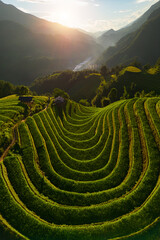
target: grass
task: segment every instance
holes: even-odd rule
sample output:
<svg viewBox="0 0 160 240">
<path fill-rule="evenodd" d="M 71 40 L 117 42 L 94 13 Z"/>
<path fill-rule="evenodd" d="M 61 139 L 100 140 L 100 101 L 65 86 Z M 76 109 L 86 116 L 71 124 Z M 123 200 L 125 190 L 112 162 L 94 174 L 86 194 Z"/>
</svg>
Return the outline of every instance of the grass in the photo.
<svg viewBox="0 0 160 240">
<path fill-rule="evenodd" d="M 18 124 L 17 135 L 17 142 L 11 153 L 0 164 L 0 218 L 0 234 L 8 239 L 44 239 L 97 240 L 117 239 L 140 240 L 158 239 L 160 220 L 159 202 L 160 198 L 160 180 L 159 176 L 160 166 L 160 121 L 160 98 L 155 98 L 147 98 L 124 100 L 111 104 L 104 108 L 98 108 L 86 107 L 71 101 L 67 102 L 66 108 L 59 110 L 54 106 L 27 117 L 24 121 Z M 22 110 L 21 106 L 17 106 L 15 96 L 0 100 L 6 104 L 0 107 L 4 113 L 10 105 L 10 109 L 6 118 L 14 122 L 13 112 Z M 38 97 L 37 104 L 46 102 L 46 98 Z"/>
<path fill-rule="evenodd" d="M 120 75 L 122 75 L 126 72 L 137 73 L 143 72 L 138 68 L 133 66 L 129 66 L 125 68 L 120 72 Z"/>
<path fill-rule="evenodd" d="M 7 97 L 0 99 L 0 156 L 2 155 L 4 151 L 11 142 L 13 138 L 12 130 L 15 124 L 19 122 L 31 113 L 31 115 L 38 111 L 42 110 L 45 106 L 47 102 L 48 97 L 40 97 L 35 96 L 30 111 L 27 106 L 19 101 L 19 97 L 15 95 L 12 95 Z"/>
</svg>

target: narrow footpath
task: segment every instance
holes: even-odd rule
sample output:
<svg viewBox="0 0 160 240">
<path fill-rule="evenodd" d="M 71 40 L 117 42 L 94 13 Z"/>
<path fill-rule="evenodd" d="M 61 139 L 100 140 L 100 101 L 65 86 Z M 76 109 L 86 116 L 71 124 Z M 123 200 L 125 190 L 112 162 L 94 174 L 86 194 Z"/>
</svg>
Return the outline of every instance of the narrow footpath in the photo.
<svg viewBox="0 0 160 240">
<path fill-rule="evenodd" d="M 15 131 L 18 125 L 19 124 L 15 124 L 12 131 L 13 131 L 13 137 L 12 141 L 5 151 L 3 153 L 1 157 L 0 158 L 0 162 L 2 162 L 6 156 L 7 156 L 9 151 L 14 145 L 16 141 L 16 132 Z"/>
<path fill-rule="evenodd" d="M 14 145 L 16 141 L 16 129 L 20 123 L 25 121 L 25 119 L 22 120 L 18 123 L 15 124 L 12 131 L 13 133 L 13 138 L 11 143 L 10 144 L 3 153 L 1 157 L 0 155 L 0 164 L 8 154 L 10 150 Z M 46 110 L 49 106 L 51 104 L 50 97 L 49 100 L 46 106 L 42 111 Z M 29 115 L 30 117 L 30 114 Z"/>
</svg>

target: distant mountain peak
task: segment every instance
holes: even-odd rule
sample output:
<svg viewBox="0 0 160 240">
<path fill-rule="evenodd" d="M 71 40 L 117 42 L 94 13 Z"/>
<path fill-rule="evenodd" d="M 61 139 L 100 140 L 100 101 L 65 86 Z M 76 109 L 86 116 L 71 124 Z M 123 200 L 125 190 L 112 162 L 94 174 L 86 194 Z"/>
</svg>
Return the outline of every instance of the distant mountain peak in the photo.
<svg viewBox="0 0 160 240">
<path fill-rule="evenodd" d="M 140 62 L 142 64 L 155 64 L 160 55 L 160 47 L 159 49 L 160 35 L 159 29 L 160 21 L 160 7 L 156 8 L 155 4 L 153 10 L 155 11 L 146 12 L 145 14 L 145 18 L 147 13 L 148 17 L 144 23 L 136 30 L 129 33 L 122 38 L 118 41 L 115 47 L 109 48 L 100 56 L 97 62 L 99 64 L 103 65 L 105 64 L 110 67 L 113 67 L 117 65 L 124 64 L 130 64 L 128 63 L 133 62 L 136 60 Z"/>
<path fill-rule="evenodd" d="M 110 33 L 115 32 L 115 30 L 113 29 L 111 29 L 106 32 Z"/>
<path fill-rule="evenodd" d="M 103 34 L 106 36 L 110 35 L 116 32 L 115 31 L 114 29 L 111 29 L 107 31 Z"/>
<path fill-rule="evenodd" d="M 108 31 L 107 31 L 98 38 L 98 43 L 100 44 L 107 49 L 108 48 L 111 46 L 115 46 L 120 39 L 121 39 L 128 34 L 129 34 L 139 29 L 149 18 L 155 10 L 160 8 L 160 0 L 159 1 L 151 6 L 144 14 L 134 21 L 128 25 L 116 31 L 115 31 L 112 29 L 111 29 Z"/>
<path fill-rule="evenodd" d="M 67 69 L 72 69 L 85 59 L 99 55 L 102 51 L 101 45 L 100 47 L 93 38 L 86 33 L 81 32 L 76 29 L 70 28 L 57 23 L 53 23 L 24 12 L 9 4 L 6 4 L 0 1 L 0 55 L 1 53 L 0 62 L 0 79 L 11 81 L 17 84 L 23 84 L 28 85 L 36 78 L 39 76 L 47 75 L 52 72 Z"/>
</svg>

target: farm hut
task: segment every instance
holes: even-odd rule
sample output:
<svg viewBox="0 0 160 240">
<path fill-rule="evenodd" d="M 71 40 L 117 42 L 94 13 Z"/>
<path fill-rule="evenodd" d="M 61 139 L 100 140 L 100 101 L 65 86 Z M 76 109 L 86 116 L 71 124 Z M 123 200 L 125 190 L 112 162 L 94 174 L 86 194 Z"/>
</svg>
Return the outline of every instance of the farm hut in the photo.
<svg viewBox="0 0 160 240">
<path fill-rule="evenodd" d="M 53 102 L 53 104 L 59 107 L 64 107 L 66 102 L 64 98 L 60 96 L 58 96 L 58 98 L 57 96 Z"/>
<path fill-rule="evenodd" d="M 31 108 L 31 107 L 33 103 L 32 99 L 33 101 L 33 97 L 29 97 L 25 96 L 24 98 L 24 96 L 20 96 L 19 98 L 19 102 L 20 101 L 25 104 L 29 107 Z"/>
<path fill-rule="evenodd" d="M 20 101 L 24 103 L 31 103 L 33 99 L 33 97 L 29 97 L 25 96 L 24 98 L 24 96 L 20 96 L 19 98 L 19 102 Z"/>
</svg>

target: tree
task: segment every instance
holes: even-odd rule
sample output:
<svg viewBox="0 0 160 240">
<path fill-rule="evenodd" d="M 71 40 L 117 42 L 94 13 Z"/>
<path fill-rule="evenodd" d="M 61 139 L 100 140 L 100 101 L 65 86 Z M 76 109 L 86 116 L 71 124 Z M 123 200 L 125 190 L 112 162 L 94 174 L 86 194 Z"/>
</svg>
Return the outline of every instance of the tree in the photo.
<svg viewBox="0 0 160 240">
<path fill-rule="evenodd" d="M 130 86 L 130 91 L 129 92 L 130 98 L 134 97 L 135 92 L 137 91 L 137 87 L 136 83 L 132 82 Z"/>
<path fill-rule="evenodd" d="M 143 90 L 141 92 L 137 92 L 135 93 L 135 97 L 143 98 L 144 97 L 153 97 L 157 96 L 155 92 L 156 91 L 152 91 L 148 93 L 144 93 L 146 92 Z"/>
<path fill-rule="evenodd" d="M 138 98 L 137 97 L 139 98 L 140 97 L 140 93 L 141 92 L 137 91 L 134 96 L 134 97 Z"/>
<path fill-rule="evenodd" d="M 135 59 L 130 65 L 136 67 L 140 69 L 142 69 L 142 65 L 139 61 Z"/>
<path fill-rule="evenodd" d="M 19 95 L 28 95 L 30 92 L 29 88 L 25 86 L 17 86 L 15 90 L 15 93 Z"/>
<path fill-rule="evenodd" d="M 102 96 L 98 94 L 92 99 L 91 104 L 92 106 L 101 107 L 101 102 Z"/>
<path fill-rule="evenodd" d="M 106 86 L 107 86 L 106 82 L 103 78 L 99 86 L 96 91 L 96 93 L 100 95 L 104 95 L 105 89 L 106 91 Z"/>
<path fill-rule="evenodd" d="M 124 91 L 122 97 L 119 99 L 128 99 L 129 97 L 129 93 L 127 91 L 126 86 L 124 86 Z"/>
<path fill-rule="evenodd" d="M 121 70 L 126 66 L 124 65 L 118 65 L 114 67 L 110 70 L 110 74 L 113 75 L 113 74 L 118 75 Z"/>
<path fill-rule="evenodd" d="M 105 97 L 104 96 L 101 100 L 101 106 L 104 107 L 110 104 L 110 99 Z"/>
<path fill-rule="evenodd" d="M 160 59 L 159 57 L 156 63 L 156 65 L 160 65 Z"/>
<path fill-rule="evenodd" d="M 112 88 L 109 93 L 108 95 L 108 99 L 109 98 L 111 103 L 116 101 L 117 99 L 117 89 L 116 88 Z"/>
<path fill-rule="evenodd" d="M 107 79 L 107 77 L 109 73 L 109 71 L 105 65 L 101 67 L 100 72 L 102 76 L 103 76 L 106 81 Z"/>
<path fill-rule="evenodd" d="M 143 66 L 143 70 L 146 71 L 148 71 L 151 67 L 151 65 L 149 64 L 147 64 Z"/>
<path fill-rule="evenodd" d="M 78 102 L 81 104 L 85 106 L 90 106 L 90 103 L 86 100 L 88 99 L 82 99 Z"/>
<path fill-rule="evenodd" d="M 0 97 L 4 97 L 10 95 L 14 93 L 14 87 L 11 83 L 1 80 L 0 81 Z"/>
<path fill-rule="evenodd" d="M 59 96 L 64 98 L 65 99 L 69 99 L 70 98 L 68 93 L 61 89 L 57 88 L 56 87 L 53 91 L 53 97 L 56 98 Z"/>
</svg>

